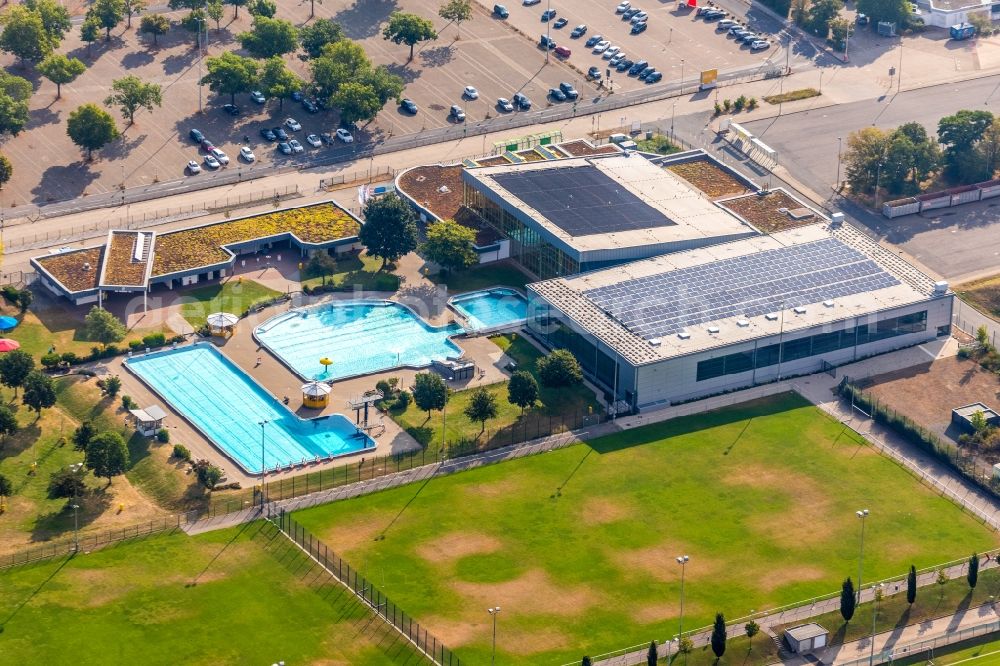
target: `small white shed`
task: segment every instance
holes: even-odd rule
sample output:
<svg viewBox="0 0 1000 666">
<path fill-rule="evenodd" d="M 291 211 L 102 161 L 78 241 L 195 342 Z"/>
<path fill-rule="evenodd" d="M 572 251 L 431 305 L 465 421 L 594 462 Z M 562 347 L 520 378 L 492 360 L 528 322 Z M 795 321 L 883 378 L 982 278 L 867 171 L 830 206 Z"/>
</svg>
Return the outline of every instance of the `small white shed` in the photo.
<svg viewBox="0 0 1000 666">
<path fill-rule="evenodd" d="M 808 623 L 785 630 L 784 636 L 785 640 L 792 652 L 799 654 L 805 654 L 826 647 L 827 644 L 828 632 L 825 628 L 815 623 Z"/>
<path fill-rule="evenodd" d="M 163 420 L 168 416 L 158 405 L 153 405 L 143 409 L 137 409 L 129 410 L 134 420 L 136 430 L 142 435 L 150 437 L 155 435 L 161 429 Z"/>
</svg>

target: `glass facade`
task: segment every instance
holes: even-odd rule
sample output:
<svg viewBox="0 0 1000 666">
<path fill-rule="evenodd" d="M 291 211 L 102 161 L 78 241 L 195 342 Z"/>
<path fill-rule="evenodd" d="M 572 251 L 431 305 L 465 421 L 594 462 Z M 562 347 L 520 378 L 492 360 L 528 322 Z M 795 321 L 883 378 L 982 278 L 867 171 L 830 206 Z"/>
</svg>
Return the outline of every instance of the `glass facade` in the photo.
<svg viewBox="0 0 1000 666">
<path fill-rule="evenodd" d="M 609 396 L 617 387 L 620 397 L 627 396 L 621 384 L 621 364 L 598 347 L 593 341 L 575 331 L 568 323 L 555 316 L 557 312 L 535 300 L 529 307 L 528 326 L 533 335 L 551 349 L 567 349 L 576 357 L 585 373 L 596 383 L 606 389 Z M 616 380 L 616 371 L 619 375 Z"/>
<path fill-rule="evenodd" d="M 779 361 L 783 363 L 869 343 L 884 339 L 925 331 L 927 326 L 927 310 L 896 317 L 883 319 L 875 323 L 867 323 L 843 330 L 823 333 L 787 341 L 780 344 L 770 345 L 701 361 L 697 366 L 697 381 L 702 381 L 726 375 L 742 373 L 753 369 L 776 365 Z"/>
<path fill-rule="evenodd" d="M 541 279 L 570 275 L 580 272 L 580 266 L 576 260 L 543 239 L 537 231 L 527 226 L 475 188 L 464 183 L 464 202 L 467 207 L 476 213 L 485 223 L 510 240 L 510 256 Z"/>
</svg>

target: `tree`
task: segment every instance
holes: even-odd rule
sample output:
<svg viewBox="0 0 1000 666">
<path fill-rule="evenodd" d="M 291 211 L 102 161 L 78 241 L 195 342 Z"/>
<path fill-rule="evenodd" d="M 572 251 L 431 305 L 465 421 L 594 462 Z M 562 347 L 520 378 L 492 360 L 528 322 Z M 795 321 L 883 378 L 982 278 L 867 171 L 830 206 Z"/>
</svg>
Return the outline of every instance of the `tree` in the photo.
<svg viewBox="0 0 1000 666">
<path fill-rule="evenodd" d="M 854 614 L 856 606 L 856 595 L 853 583 L 849 576 L 843 583 L 840 600 L 840 612 L 846 624 L 850 621 Z"/>
<path fill-rule="evenodd" d="M 37 71 L 43 76 L 57 85 L 57 99 L 61 99 L 61 85 L 70 83 L 80 76 L 86 69 L 86 65 L 80 60 L 76 58 L 70 58 L 62 54 L 53 53 L 46 57 L 37 67 Z"/>
<path fill-rule="evenodd" d="M 260 74 L 259 85 L 261 91 L 267 98 L 278 98 L 280 111 L 283 107 L 284 99 L 289 98 L 296 92 L 302 90 L 305 85 L 304 81 L 287 67 L 284 60 L 279 56 L 273 56 L 265 61 Z"/>
<path fill-rule="evenodd" d="M 647 651 L 647 666 L 657 666 L 658 660 L 658 654 L 656 641 L 652 640 Z"/>
<path fill-rule="evenodd" d="M 221 0 L 209 0 L 205 8 L 205 12 L 207 16 L 216 22 L 216 29 L 218 33 L 221 29 L 221 21 L 224 16 L 224 6 Z"/>
<path fill-rule="evenodd" d="M 838 17 L 833 19 L 829 22 L 829 26 L 831 34 L 831 39 L 835 48 L 842 52 L 846 49 L 849 37 L 854 31 L 854 24 L 846 18 Z"/>
<path fill-rule="evenodd" d="M 1000 118 L 996 118 L 984 132 L 973 148 L 973 154 L 972 163 L 979 166 L 973 177 L 976 181 L 992 180 L 1000 164 Z"/>
<path fill-rule="evenodd" d="M 326 278 L 336 272 L 337 266 L 336 260 L 325 250 L 319 250 L 312 255 L 306 266 L 306 274 L 313 277 L 317 276 L 321 276 L 324 286 L 326 283 Z"/>
<path fill-rule="evenodd" d="M 54 381 L 50 376 L 39 370 L 33 370 L 24 378 L 24 389 L 22 397 L 22 403 L 35 411 L 39 418 L 43 408 L 52 407 L 56 401 L 56 395 Z"/>
<path fill-rule="evenodd" d="M 84 335 L 90 340 L 98 342 L 105 346 L 111 343 L 118 342 L 124 338 L 126 331 L 125 325 L 114 315 L 108 311 L 98 306 L 93 306 L 85 318 Z"/>
<path fill-rule="evenodd" d="M 412 392 L 415 405 L 423 411 L 427 412 L 428 421 L 432 410 L 443 410 L 447 402 L 448 396 L 448 390 L 442 378 L 435 373 L 424 372 L 415 374 Z"/>
<path fill-rule="evenodd" d="M 81 34 L 81 40 L 87 43 L 87 52 L 89 57 L 91 47 L 94 42 L 98 41 L 100 35 L 101 25 L 97 17 L 87 14 L 81 25 L 80 36 Z"/>
<path fill-rule="evenodd" d="M 879 178 L 879 167 L 887 152 L 890 139 L 889 133 L 881 129 L 873 127 L 867 127 L 861 130 L 850 133 L 847 138 L 847 149 L 844 153 L 843 158 L 847 180 L 852 192 L 856 194 L 862 194 L 873 191 Z"/>
<path fill-rule="evenodd" d="M 25 314 L 33 301 L 33 293 L 29 288 L 19 290 L 17 294 L 15 301 L 21 314 Z M 12 168 L 8 161 L 8 180 L 9 178 L 9 173 L 12 173 Z M 2 169 L 0 169 L 0 178 L 2 178 Z M 0 155 L 0 159 L 6 160 Z"/>
<path fill-rule="evenodd" d="M 329 100 L 342 84 L 353 81 L 357 81 L 371 69 L 371 63 L 361 45 L 353 41 L 344 39 L 327 45 L 323 47 L 320 57 L 313 59 L 310 64 L 313 83 L 318 95 L 322 96 Z"/>
<path fill-rule="evenodd" d="M 978 166 L 971 160 L 972 154 L 971 149 L 995 120 L 993 114 L 987 111 L 960 110 L 955 114 L 941 118 L 938 123 L 937 137 L 940 143 L 945 146 L 944 153 L 947 176 L 958 182 L 971 181 L 970 175 L 978 171 Z"/>
<path fill-rule="evenodd" d="M 19 427 L 14 411 L 5 403 L 0 403 L 0 444 L 5 443 L 8 436 L 16 433 Z"/>
<path fill-rule="evenodd" d="M 110 41 L 110 32 L 114 28 L 123 20 L 125 12 L 125 0 L 95 0 L 91 6 L 87 13 L 96 17 L 100 25 L 106 31 L 105 38 L 105 42 Z"/>
<path fill-rule="evenodd" d="M 829 35 L 829 23 L 838 16 L 840 11 L 843 7 L 843 0 L 812 0 L 807 13 L 806 26 L 810 31 L 824 39 Z"/>
<path fill-rule="evenodd" d="M 907 576 L 907 584 L 906 595 L 907 603 L 911 605 L 915 602 L 917 595 L 917 574 L 915 566 L 911 564 L 911 566 Z"/>
<path fill-rule="evenodd" d="M 111 375 L 104 380 L 104 393 L 110 397 L 115 397 L 120 391 L 122 384 L 120 377 L 116 375 Z"/>
<path fill-rule="evenodd" d="M 894 22 L 901 28 L 905 27 L 910 14 L 910 4 L 908 0 L 858 0 L 857 7 L 858 12 L 863 13 L 869 16 L 873 25 L 880 21 Z"/>
<path fill-rule="evenodd" d="M 162 106 L 162 87 L 154 83 L 146 83 L 136 76 L 130 75 L 113 81 L 111 87 L 113 92 L 104 100 L 104 104 L 109 107 L 116 106 L 128 121 L 129 125 L 133 125 L 135 112 L 140 108 L 144 108 L 151 112 L 156 107 Z"/>
<path fill-rule="evenodd" d="M 481 421 L 481 433 L 485 431 L 485 421 L 497 417 L 498 411 L 496 396 L 484 387 L 479 387 L 472 392 L 469 404 L 464 408 L 463 414 L 472 421 Z"/>
<path fill-rule="evenodd" d="M 536 366 L 542 385 L 554 388 L 569 386 L 581 383 L 583 376 L 580 364 L 570 351 L 565 349 L 557 349 L 537 361 Z"/>
<path fill-rule="evenodd" d="M 226 0 L 227 4 L 234 6 L 234 19 L 238 19 L 238 13 L 239 7 L 246 4 L 247 0 Z"/>
<path fill-rule="evenodd" d="M 38 62 L 45 58 L 54 48 L 51 37 L 47 31 L 40 15 L 23 5 L 14 5 L 2 17 L 3 29 L 0 33 L 0 50 L 7 52 L 17 57 L 23 66 L 30 62 Z"/>
<path fill-rule="evenodd" d="M 753 638 L 760 632 L 760 625 L 753 620 L 751 620 L 744 625 L 744 630 L 748 640 L 748 654 L 752 649 Z"/>
<path fill-rule="evenodd" d="M 880 184 L 891 194 L 912 194 L 920 191 L 920 186 L 939 166 L 940 152 L 937 142 L 929 136 L 922 125 L 910 122 L 897 128 L 889 134 L 882 163 Z"/>
<path fill-rule="evenodd" d="M 87 150 L 87 160 L 92 159 L 92 152 L 118 138 L 119 134 L 113 118 L 106 112 L 94 104 L 85 104 L 70 113 L 67 124 L 67 133 L 75 144 Z"/>
<path fill-rule="evenodd" d="M 0 188 L 10 180 L 13 174 L 13 166 L 9 159 L 0 153 Z"/>
<path fill-rule="evenodd" d="M 332 19 L 321 18 L 309 25 L 302 27 L 299 32 L 300 43 L 303 49 L 310 58 L 320 57 L 324 47 L 329 44 L 344 40 L 344 33 L 342 27 Z"/>
<path fill-rule="evenodd" d="M 60 3 L 53 0 L 25 0 L 23 3 L 25 7 L 37 14 L 41 20 L 44 30 L 49 37 L 53 48 L 57 48 L 67 32 L 72 28 L 70 12 Z"/>
<path fill-rule="evenodd" d="M 712 650 L 717 659 L 721 658 L 724 654 L 726 650 L 726 625 L 723 613 L 717 613 L 714 622 L 710 640 Z"/>
<path fill-rule="evenodd" d="M 359 238 L 366 248 L 368 254 L 383 259 L 379 271 L 383 271 L 390 261 L 394 262 L 404 255 L 414 250 L 417 245 L 416 215 L 412 208 L 395 194 L 390 194 L 385 196 L 369 200 L 363 210 L 365 221 L 359 232 Z"/>
<path fill-rule="evenodd" d="M 199 460 L 193 465 L 198 483 L 208 490 L 212 490 L 219 482 L 222 476 L 222 470 L 211 464 L 206 460 Z"/>
<path fill-rule="evenodd" d="M 276 15 L 277 7 L 276 3 L 271 0 L 251 0 L 247 3 L 248 7 L 248 11 L 255 17 L 273 18 Z"/>
<path fill-rule="evenodd" d="M 341 85 L 337 91 L 330 97 L 330 104 L 340 110 L 340 117 L 343 124 L 349 126 L 361 121 L 370 121 L 374 119 L 382 107 L 376 92 L 371 86 L 355 82 L 348 82 Z"/>
<path fill-rule="evenodd" d="M 590 657 L 585 655 L 582 659 L 581 666 L 592 666 L 592 661 Z"/>
<path fill-rule="evenodd" d="M 139 32 L 152 35 L 154 39 L 154 45 L 156 45 L 158 36 L 165 35 L 169 30 L 170 26 L 170 22 L 165 16 L 158 14 L 148 14 L 143 16 L 140 22 Z"/>
<path fill-rule="evenodd" d="M 23 386 L 28 376 L 35 368 L 34 358 L 24 350 L 18 349 L 6 353 L 0 357 L 0 383 L 9 388 L 13 388 L 16 398 L 18 387 Z"/>
<path fill-rule="evenodd" d="M 456 24 L 457 31 L 460 33 L 460 23 L 472 19 L 472 7 L 471 0 L 447 0 L 440 8 L 438 14 L 442 18 Z"/>
<path fill-rule="evenodd" d="M 475 230 L 464 226 L 453 220 L 449 219 L 433 223 L 426 229 L 426 240 L 421 247 L 421 251 L 427 259 L 433 261 L 448 271 L 463 269 L 478 263 L 478 257 L 474 249 L 476 234 Z"/>
<path fill-rule="evenodd" d="M 207 33 L 208 26 L 207 23 L 208 19 L 204 9 L 198 8 L 193 10 L 183 18 L 181 20 L 181 25 L 188 31 L 196 35 L 196 42 L 200 43 L 201 35 L 202 31 Z"/>
<path fill-rule="evenodd" d="M 397 99 L 401 97 L 404 87 L 404 83 L 401 77 L 393 74 L 384 66 L 378 66 L 360 74 L 360 81 L 373 89 L 379 100 L 380 109 L 390 100 Z"/>
<path fill-rule="evenodd" d="M 131 20 L 134 15 L 137 16 L 143 12 L 147 8 L 147 4 L 146 0 L 123 0 L 123 7 L 127 22 L 127 28 L 131 28 Z"/>
<path fill-rule="evenodd" d="M 96 427 L 88 420 L 84 420 L 74 431 L 72 437 L 72 441 L 75 449 L 81 451 L 85 451 L 92 438 L 98 434 Z"/>
<path fill-rule="evenodd" d="M 523 370 L 518 370 L 513 373 L 508 383 L 508 402 L 521 408 L 521 414 L 527 408 L 533 407 L 539 398 L 539 385 L 532 374 Z"/>
<path fill-rule="evenodd" d="M 407 44 L 410 48 L 408 62 L 413 59 L 414 44 L 424 41 L 432 40 L 437 38 L 437 34 L 430 21 L 414 14 L 396 11 L 391 14 L 388 24 L 383 31 L 383 38 L 397 44 Z"/>
<path fill-rule="evenodd" d="M 107 478 L 109 487 L 113 477 L 123 474 L 127 471 L 129 464 L 129 454 L 126 442 L 120 433 L 116 431 L 106 431 L 95 436 L 91 439 L 86 449 L 84 462 L 87 468 L 92 470 L 95 476 Z"/>
<path fill-rule="evenodd" d="M 207 58 L 206 63 L 208 73 L 202 78 L 201 82 L 208 85 L 210 90 L 218 94 L 230 94 L 231 102 L 235 104 L 235 94 L 251 92 L 257 82 L 258 67 L 256 61 L 251 58 L 240 56 L 231 52 L 226 52 L 220 56 Z"/>
<path fill-rule="evenodd" d="M 943 597 L 944 591 L 944 587 L 947 583 L 949 579 L 944 569 L 940 569 L 937 575 L 936 582 L 939 588 L 939 600 Z"/>
<path fill-rule="evenodd" d="M 29 101 L 33 91 L 32 84 L 24 78 L 9 74 L 0 69 L 0 133 L 9 133 L 15 136 L 21 132 L 27 124 L 29 117 Z"/>
<path fill-rule="evenodd" d="M 968 564 L 967 579 L 970 589 L 975 589 L 978 581 L 979 564 L 978 553 L 973 553 L 970 557 Z"/>
<path fill-rule="evenodd" d="M 13 487 L 9 479 L 0 473 L 0 514 L 6 509 L 5 504 L 2 500 L 11 495 L 13 491 Z"/>
<path fill-rule="evenodd" d="M 989 12 L 979 12 L 971 13 L 967 14 L 967 22 L 975 27 L 977 36 L 989 36 L 996 32 L 991 19 Z"/>
<path fill-rule="evenodd" d="M 281 55 L 295 51 L 298 47 L 298 36 L 296 28 L 291 22 L 281 19 L 269 18 L 265 16 L 258 16 L 254 21 L 251 31 L 239 34 L 237 38 L 241 44 L 251 55 L 262 59 Z"/>
</svg>

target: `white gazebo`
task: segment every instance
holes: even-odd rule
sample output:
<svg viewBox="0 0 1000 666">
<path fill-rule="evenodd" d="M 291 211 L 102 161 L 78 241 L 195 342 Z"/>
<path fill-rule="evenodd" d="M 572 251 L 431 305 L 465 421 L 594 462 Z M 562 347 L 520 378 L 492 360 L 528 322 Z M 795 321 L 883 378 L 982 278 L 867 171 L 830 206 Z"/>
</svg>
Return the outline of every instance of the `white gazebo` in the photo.
<svg viewBox="0 0 1000 666">
<path fill-rule="evenodd" d="M 142 409 L 133 409 L 129 411 L 134 420 L 136 430 L 141 434 L 145 436 L 155 436 L 158 431 L 162 428 L 162 423 L 167 415 L 158 405 L 153 405 Z"/>
<path fill-rule="evenodd" d="M 230 337 L 234 332 L 239 319 L 237 315 L 226 312 L 216 312 L 208 315 L 206 322 L 211 335 L 222 337 Z"/>
</svg>

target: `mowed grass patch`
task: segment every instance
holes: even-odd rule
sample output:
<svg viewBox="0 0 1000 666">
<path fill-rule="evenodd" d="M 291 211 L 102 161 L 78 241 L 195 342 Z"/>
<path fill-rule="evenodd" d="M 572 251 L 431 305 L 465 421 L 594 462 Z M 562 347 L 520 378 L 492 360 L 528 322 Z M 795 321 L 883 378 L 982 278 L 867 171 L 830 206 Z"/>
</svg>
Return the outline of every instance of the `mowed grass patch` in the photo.
<svg viewBox="0 0 1000 666">
<path fill-rule="evenodd" d="M 5 600 L 0 647 L 5 663 L 85 664 L 270 664 L 282 660 L 289 664 L 416 665 L 426 663 L 399 637 L 385 629 L 355 597 L 330 579 L 270 525 L 261 522 L 193 537 L 179 533 L 124 543 L 93 553 L 0 572 L 0 594 Z"/>
<path fill-rule="evenodd" d="M 239 316 L 255 304 L 272 299 L 280 295 L 280 293 L 251 280 L 230 278 L 226 282 L 198 288 L 185 292 L 182 297 L 181 314 L 195 329 L 205 326 L 207 315 L 216 312 L 229 312 Z"/>
<path fill-rule="evenodd" d="M 979 280 L 958 285 L 955 289 L 961 298 L 974 307 L 995 317 L 1000 317 L 1000 274 Z"/>
<path fill-rule="evenodd" d="M 952 504 L 920 485 L 910 474 L 852 437 L 849 431 L 792 393 L 748 404 L 635 429 L 538 456 L 507 462 L 296 513 L 297 519 L 365 573 L 382 583 L 383 591 L 472 664 L 488 661 L 492 626 L 484 608 L 502 606 L 498 644 L 502 663 L 563 663 L 676 633 L 680 572 L 674 557 L 688 554 L 684 627 L 707 626 L 719 610 L 729 618 L 835 591 L 845 577 L 856 573 L 858 524 L 854 511 L 864 506 L 872 511 L 866 534 L 865 577 L 874 579 L 949 560 L 996 545 L 997 537 Z"/>
<path fill-rule="evenodd" d="M 350 254 L 336 257 L 336 271 L 328 276 L 306 276 L 300 281 L 303 288 L 307 287 L 314 288 L 332 284 L 337 290 L 350 291 L 356 289 L 362 291 L 383 291 L 394 292 L 399 289 L 400 277 L 388 269 L 384 271 L 379 270 L 382 264 L 381 260 L 367 255 Z"/>
<path fill-rule="evenodd" d="M 429 275 L 428 278 L 434 282 L 446 286 L 450 294 L 456 294 L 496 286 L 507 286 L 521 288 L 530 280 L 529 276 L 512 263 L 502 262 L 475 266 L 465 270 Z"/>
</svg>

